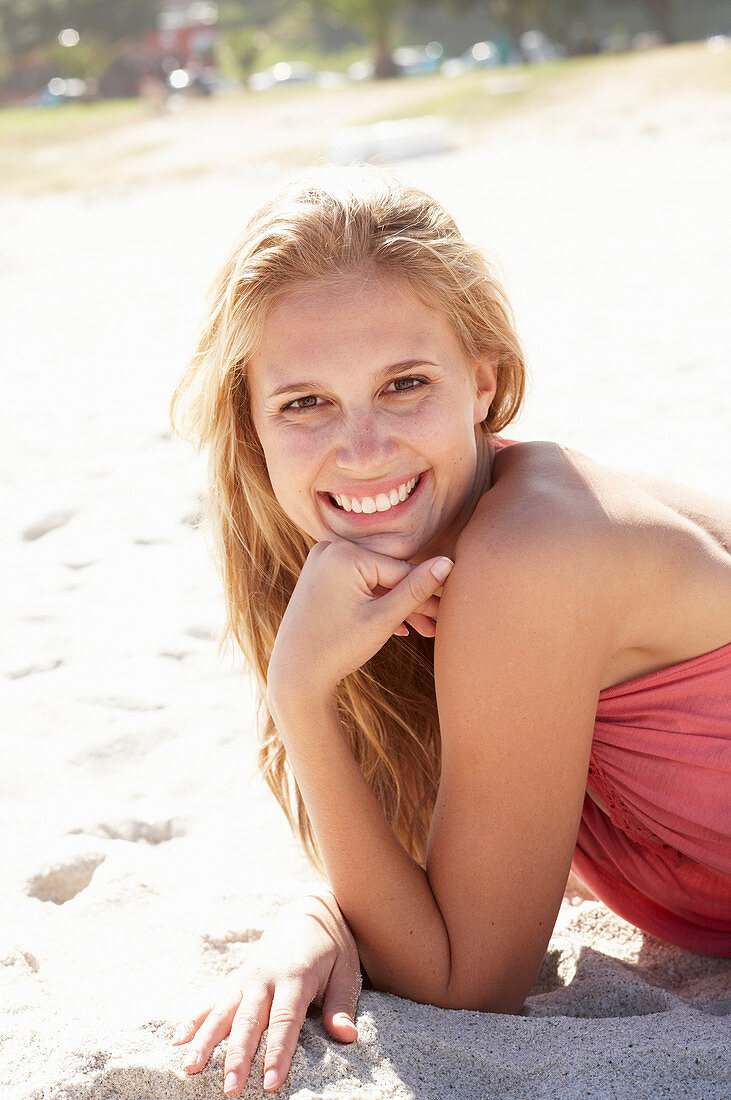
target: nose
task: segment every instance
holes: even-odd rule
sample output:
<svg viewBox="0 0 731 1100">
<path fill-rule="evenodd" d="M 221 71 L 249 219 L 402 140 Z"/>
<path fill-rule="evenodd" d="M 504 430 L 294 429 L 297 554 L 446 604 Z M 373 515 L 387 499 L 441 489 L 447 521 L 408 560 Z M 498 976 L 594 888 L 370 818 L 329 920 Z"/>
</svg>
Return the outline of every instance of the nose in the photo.
<svg viewBox="0 0 731 1100">
<path fill-rule="evenodd" d="M 371 410 L 348 413 L 343 419 L 336 450 L 336 462 L 341 469 L 362 476 L 382 474 L 398 452 L 397 443 L 389 430 L 384 417 L 380 417 Z"/>
</svg>

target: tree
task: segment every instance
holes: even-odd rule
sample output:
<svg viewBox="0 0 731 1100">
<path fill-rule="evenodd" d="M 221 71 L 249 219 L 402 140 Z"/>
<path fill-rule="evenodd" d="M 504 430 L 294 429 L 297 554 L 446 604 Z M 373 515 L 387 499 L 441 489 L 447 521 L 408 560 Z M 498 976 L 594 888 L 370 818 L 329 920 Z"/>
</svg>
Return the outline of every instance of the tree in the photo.
<svg viewBox="0 0 731 1100">
<path fill-rule="evenodd" d="M 678 37 L 675 28 L 675 9 L 677 5 L 677 0 L 640 0 L 640 4 L 647 12 L 656 29 L 662 36 L 666 42 L 671 43 L 678 41 Z"/>
<path fill-rule="evenodd" d="M 586 0 L 451 0 L 451 6 L 456 12 L 475 11 L 483 11 L 501 30 L 509 35 L 515 48 L 519 50 L 520 37 L 526 30 L 541 29 L 552 38 L 560 40 L 564 39 L 570 28 L 573 17 L 586 7 Z"/>
<path fill-rule="evenodd" d="M 6 51 L 15 57 L 37 48 L 50 46 L 64 28 L 74 28 L 82 37 L 89 36 L 107 45 L 112 45 L 125 39 L 138 40 L 149 30 L 155 27 L 163 0 L 126 0 L 122 2 L 108 3 L 97 0 L 0 0 L 0 35 Z"/>
<path fill-rule="evenodd" d="M 384 78 L 398 75 L 398 70 L 391 57 L 394 27 L 399 14 L 412 6 L 414 0 L 316 0 L 317 7 L 324 12 L 330 12 L 339 16 L 348 24 L 357 28 L 364 36 L 374 52 L 374 69 L 376 77 Z"/>
</svg>

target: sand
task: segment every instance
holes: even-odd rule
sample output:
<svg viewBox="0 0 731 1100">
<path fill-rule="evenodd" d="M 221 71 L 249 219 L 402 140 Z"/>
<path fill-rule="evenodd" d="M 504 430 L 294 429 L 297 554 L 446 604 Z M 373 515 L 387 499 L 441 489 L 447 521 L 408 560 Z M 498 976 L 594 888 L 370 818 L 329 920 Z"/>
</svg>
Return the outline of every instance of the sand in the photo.
<svg viewBox="0 0 731 1100">
<path fill-rule="evenodd" d="M 266 156 L 184 179 L 0 201 L 0 280 L 3 399 L 0 414 L 3 573 L 2 618 L 3 765 L 0 774 L 0 1090 L 3 1100 L 178 1100 L 221 1096 L 224 1043 L 197 1079 L 184 1074 L 184 1050 L 169 1046 L 173 1022 L 241 962 L 277 908 L 314 882 L 278 810 L 254 772 L 254 695 L 237 662 L 217 655 L 222 602 L 199 522 L 205 484 L 204 462 L 168 432 L 167 400 L 189 350 L 204 288 L 242 221 L 280 179 L 286 167 Z M 511 435 L 562 440 L 616 465 L 647 469 L 717 493 L 729 489 L 728 168 L 729 96 L 682 86 L 670 97 L 623 85 L 602 87 L 579 102 L 559 102 L 456 139 L 450 153 L 403 162 L 396 171 L 444 199 L 470 234 L 498 257 L 513 298 L 534 375 L 528 411 Z M 730 964 L 659 944 L 592 901 L 565 901 L 540 976 L 521 1017 L 449 1012 L 369 991 L 360 997 L 357 1044 L 345 1047 L 327 1038 L 316 1011 L 308 1018 L 283 1096 L 383 1098 L 688 1097 L 718 1100 L 729 1096 Z M 244 1096 L 261 1096 L 261 1052 Z"/>
</svg>

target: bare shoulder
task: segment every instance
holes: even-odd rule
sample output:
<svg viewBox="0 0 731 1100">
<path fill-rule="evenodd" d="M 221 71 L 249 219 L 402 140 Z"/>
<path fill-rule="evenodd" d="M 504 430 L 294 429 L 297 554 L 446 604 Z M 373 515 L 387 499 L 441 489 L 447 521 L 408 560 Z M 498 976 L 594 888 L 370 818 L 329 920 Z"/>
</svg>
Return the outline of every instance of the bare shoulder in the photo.
<svg viewBox="0 0 731 1100">
<path fill-rule="evenodd" d="M 671 482 L 611 469 L 576 451 L 551 443 L 538 442 L 515 445 L 497 454 L 492 488 L 482 497 L 457 546 L 456 564 L 472 575 L 485 568 L 508 579 L 517 599 L 526 579 L 543 598 L 568 608 L 580 599 L 585 619 L 593 620 L 598 644 L 606 644 L 607 662 L 602 678 L 603 687 L 709 651 L 727 642 L 731 633 L 731 558 L 727 550 L 731 539 L 731 509 L 722 501 Z"/>
<path fill-rule="evenodd" d="M 620 515 L 619 501 L 601 476 L 601 468 L 579 453 L 553 443 L 535 442 L 514 445 L 496 455 L 491 489 L 483 495 L 459 540 L 456 556 L 457 564 L 472 571 L 489 565 L 491 573 L 507 571 L 508 575 L 541 574 L 541 591 L 569 584 L 575 588 L 603 575 L 605 589 L 610 579 L 605 566 L 621 555 L 627 518 Z"/>
<path fill-rule="evenodd" d="M 588 534 L 595 530 L 605 536 L 612 532 L 618 537 L 641 528 L 653 528 L 655 533 L 686 530 L 700 537 L 707 535 L 710 541 L 727 551 L 731 542 L 731 503 L 661 477 L 609 467 L 576 450 L 551 442 L 536 441 L 516 444 L 499 452 L 495 459 L 493 488 L 499 490 L 492 501 L 489 493 L 482 498 L 481 506 L 498 508 L 505 518 L 529 515 L 532 520 L 547 519 L 547 530 L 560 528 L 556 508 L 562 523 L 570 520 L 572 531 L 578 526 Z"/>
<path fill-rule="evenodd" d="M 584 635 L 592 637 L 596 654 L 594 670 L 609 659 L 619 643 L 613 632 L 611 609 L 618 597 L 619 582 L 611 565 L 621 556 L 622 529 L 605 505 L 601 492 L 583 468 L 582 457 L 552 443 L 517 444 L 496 456 L 492 487 L 484 494 L 460 536 L 454 556 L 455 564 L 440 610 L 440 623 L 459 605 L 458 615 L 468 608 L 459 634 L 472 623 L 472 643 L 482 645 L 496 618 L 500 620 L 503 652 L 510 632 L 516 645 L 528 647 L 531 638 L 565 635 L 580 644 Z"/>
</svg>

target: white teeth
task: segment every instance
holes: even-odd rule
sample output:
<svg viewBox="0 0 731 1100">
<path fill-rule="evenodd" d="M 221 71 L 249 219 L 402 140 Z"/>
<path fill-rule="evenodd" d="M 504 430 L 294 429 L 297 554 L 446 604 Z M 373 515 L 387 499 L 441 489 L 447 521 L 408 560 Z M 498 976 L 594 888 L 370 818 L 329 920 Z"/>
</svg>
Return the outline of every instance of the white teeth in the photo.
<svg viewBox="0 0 731 1100">
<path fill-rule="evenodd" d="M 361 499 L 351 498 L 343 494 L 331 494 L 331 498 L 339 507 L 348 512 L 371 514 L 377 511 L 384 512 L 389 510 L 405 500 L 411 493 L 419 480 L 417 476 L 402 484 L 386 493 L 378 493 L 375 498 L 365 497 Z"/>
</svg>

